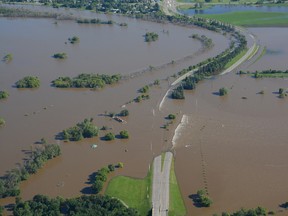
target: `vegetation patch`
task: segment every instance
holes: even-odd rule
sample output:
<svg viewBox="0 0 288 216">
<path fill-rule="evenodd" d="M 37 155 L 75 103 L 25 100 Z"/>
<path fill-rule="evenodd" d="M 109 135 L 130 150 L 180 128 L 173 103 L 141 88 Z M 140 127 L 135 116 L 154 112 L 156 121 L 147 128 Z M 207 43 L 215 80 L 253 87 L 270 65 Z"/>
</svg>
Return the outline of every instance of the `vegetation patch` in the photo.
<svg viewBox="0 0 288 216">
<path fill-rule="evenodd" d="M 188 37 L 199 40 L 204 46 L 208 48 L 208 47 L 212 47 L 213 45 L 212 39 L 209 38 L 204 35 L 201 35 L 201 36 L 197 34 L 194 34 Z"/>
<path fill-rule="evenodd" d="M 270 215 L 274 215 L 276 213 L 269 211 L 271 212 L 266 212 L 268 211 L 264 208 L 262 207 L 258 207 L 254 209 L 246 209 L 242 208 L 242 209 L 230 214 L 226 212 L 224 212 L 223 211 L 222 216 L 253 216 L 251 215 L 256 216 L 264 216 L 270 214 Z M 217 216 L 217 214 L 215 215 Z"/>
<path fill-rule="evenodd" d="M 19 88 L 36 88 L 40 87 L 40 81 L 38 77 L 34 76 L 27 76 L 22 79 L 16 82 L 16 87 Z"/>
<path fill-rule="evenodd" d="M 8 63 L 13 60 L 13 55 L 12 54 L 8 54 L 4 56 L 2 60 L 3 61 L 7 63 Z"/>
<path fill-rule="evenodd" d="M 170 183 L 169 190 L 170 188 L 169 203 L 169 213 L 168 211 L 169 216 L 176 216 L 174 215 L 181 216 L 185 216 L 186 214 L 186 210 L 178 184 L 175 172 L 174 163 L 174 159 L 173 157 L 170 172 Z"/>
<path fill-rule="evenodd" d="M 80 38 L 76 36 L 71 37 L 73 38 L 68 38 L 68 41 L 72 44 L 79 43 L 80 42 Z"/>
<path fill-rule="evenodd" d="M 66 59 L 67 58 L 67 54 L 65 53 L 57 53 L 52 56 L 52 57 L 56 59 Z"/>
<path fill-rule="evenodd" d="M 123 139 L 128 139 L 129 137 L 129 135 L 128 131 L 124 130 L 122 131 L 120 131 L 120 138 Z"/>
<path fill-rule="evenodd" d="M 82 24 L 105 24 L 112 25 L 113 23 L 113 21 L 112 20 L 104 21 L 100 19 L 79 19 L 78 18 L 77 23 Z"/>
<path fill-rule="evenodd" d="M 171 95 L 172 99 L 185 99 L 183 87 L 181 86 L 179 86 L 173 90 Z"/>
<path fill-rule="evenodd" d="M 219 96 L 223 96 L 228 94 L 228 89 L 224 87 L 223 87 L 219 89 Z"/>
<path fill-rule="evenodd" d="M 60 155 L 61 153 L 60 146 L 56 144 L 47 144 L 37 148 L 34 151 L 30 152 L 30 156 L 27 160 L 26 158 L 24 165 L 16 169 L 11 169 L 13 170 L 8 171 L 6 175 L 1 177 L 0 180 L 0 198 L 8 197 L 13 196 L 18 196 L 20 193 L 19 185 L 21 181 L 27 180 L 29 176 L 30 175 L 35 173 L 49 160 Z"/>
<path fill-rule="evenodd" d="M 87 196 L 83 196 L 75 198 L 65 199 L 59 197 L 55 198 L 50 198 L 44 195 L 37 195 L 33 197 L 33 200 L 23 201 L 19 198 L 16 199 L 16 204 L 13 210 L 13 216 L 34 215 L 65 215 L 69 216 L 76 215 L 112 215 L 135 216 L 139 215 L 135 209 L 127 208 L 118 200 L 114 198 L 107 196 L 97 195 Z"/>
<path fill-rule="evenodd" d="M 113 76 L 102 74 L 103 75 L 95 74 L 81 74 L 76 77 L 72 78 L 68 77 L 60 77 L 52 81 L 52 85 L 58 88 L 102 88 L 106 85 L 108 84 L 110 85 L 116 83 L 121 79 L 121 75 L 111 75 Z"/>
<path fill-rule="evenodd" d="M 152 42 L 158 40 L 158 34 L 154 32 L 148 32 L 144 35 L 145 41 L 146 42 Z"/>
<path fill-rule="evenodd" d="M 115 135 L 111 132 L 107 133 L 104 137 L 104 140 L 109 141 L 114 140 L 115 139 Z"/>
<path fill-rule="evenodd" d="M 268 26 L 288 26 L 288 17 L 287 13 L 269 12 L 246 11 L 245 11 L 241 12 L 235 12 L 222 14 L 204 15 L 197 15 L 197 16 L 211 19 L 215 19 L 223 22 L 228 23 L 235 25 L 246 26 L 263 26 L 261 27 Z"/>
<path fill-rule="evenodd" d="M 6 91 L 0 91 L 0 100 L 3 99 L 5 99 L 9 97 L 9 93 Z"/>
<path fill-rule="evenodd" d="M 105 194 L 119 199 L 129 206 L 129 207 L 137 209 L 140 215 L 147 215 L 151 208 L 151 201 L 150 196 L 151 198 L 152 180 L 152 171 L 150 170 L 147 175 L 144 179 L 138 179 L 122 176 L 118 176 L 112 179 L 111 179 L 105 192 Z"/>
<path fill-rule="evenodd" d="M 6 123 L 4 119 L 0 117 L 0 127 L 5 125 L 5 123 Z"/>
<path fill-rule="evenodd" d="M 62 131 L 61 135 L 60 133 L 60 138 L 65 139 L 63 140 L 78 141 L 84 138 L 90 138 L 98 135 L 98 128 L 91 122 L 93 122 L 93 118 L 89 119 L 91 120 L 86 119 L 85 118 L 83 122 L 78 123 L 74 126 Z"/>
</svg>

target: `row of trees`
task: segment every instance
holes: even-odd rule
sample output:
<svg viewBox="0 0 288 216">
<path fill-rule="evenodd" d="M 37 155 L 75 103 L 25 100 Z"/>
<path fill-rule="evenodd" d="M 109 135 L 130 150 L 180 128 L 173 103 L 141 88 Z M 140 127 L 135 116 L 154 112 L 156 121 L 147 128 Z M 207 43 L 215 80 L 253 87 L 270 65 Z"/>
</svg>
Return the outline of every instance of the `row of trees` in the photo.
<svg viewBox="0 0 288 216">
<path fill-rule="evenodd" d="M 111 85 L 112 84 L 116 83 L 121 79 L 121 75 L 117 74 L 112 76 L 103 74 L 81 74 L 73 78 L 67 77 L 60 77 L 52 81 L 53 86 L 60 88 L 102 88 L 107 84 Z"/>
<path fill-rule="evenodd" d="M 112 20 L 104 21 L 98 18 L 97 19 L 93 18 L 94 19 L 79 19 L 78 18 L 77 23 L 82 24 L 105 24 L 112 25 L 114 22 Z"/>
<path fill-rule="evenodd" d="M 199 40 L 205 47 L 209 47 L 213 46 L 213 44 L 212 39 L 211 39 L 204 35 L 201 35 L 201 36 L 197 34 L 194 34 L 190 36 L 191 38 Z"/>
<path fill-rule="evenodd" d="M 76 124 L 76 125 L 67 129 L 62 131 L 61 136 L 62 139 L 67 140 L 74 141 L 78 141 L 84 138 L 92 138 L 90 137 L 98 136 L 98 128 L 93 123 L 93 118 L 89 119 L 84 119 L 84 121 Z"/>
<path fill-rule="evenodd" d="M 267 214 L 267 210 L 265 208 L 261 207 L 258 207 L 254 209 L 241 209 L 235 212 L 230 214 L 226 212 L 222 212 L 221 216 L 266 216 Z M 272 212 L 268 212 L 268 214 L 271 214 L 272 215 L 276 213 Z M 213 214 L 216 216 L 217 216 L 217 214 Z"/>
<path fill-rule="evenodd" d="M 51 215 L 56 216 L 65 215 L 69 216 L 76 215 L 98 216 L 107 215 L 115 216 L 119 215 L 124 216 L 139 216 L 139 213 L 134 209 L 125 207 L 122 202 L 112 197 L 99 195 L 85 196 L 78 197 L 76 198 L 64 199 L 60 197 L 53 198 L 43 195 L 37 195 L 33 197 L 33 200 L 23 201 L 19 198 L 16 199 L 16 204 L 13 210 L 13 216 L 21 216 L 44 215 Z"/>
<path fill-rule="evenodd" d="M 35 173 L 49 160 L 60 155 L 61 151 L 59 145 L 53 144 L 46 144 L 48 145 L 44 145 L 37 149 L 30 152 L 30 156 L 26 161 L 25 159 L 24 165 L 16 169 L 11 169 L 13 170 L 8 171 L 8 173 L 0 178 L 0 198 L 2 198 L 12 196 L 18 196 L 20 193 L 19 185 L 21 181 L 27 180 L 29 176 L 30 175 Z"/>
</svg>

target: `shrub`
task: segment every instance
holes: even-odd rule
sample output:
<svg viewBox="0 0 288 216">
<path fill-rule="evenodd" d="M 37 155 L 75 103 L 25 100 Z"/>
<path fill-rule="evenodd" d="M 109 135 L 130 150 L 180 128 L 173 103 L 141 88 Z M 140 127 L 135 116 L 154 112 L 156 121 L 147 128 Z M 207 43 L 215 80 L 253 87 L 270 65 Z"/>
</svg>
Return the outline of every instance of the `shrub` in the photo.
<svg viewBox="0 0 288 216">
<path fill-rule="evenodd" d="M 223 96 L 228 94 L 228 90 L 224 87 L 223 87 L 219 89 L 219 95 L 222 96 Z"/>
<path fill-rule="evenodd" d="M 22 79 L 16 82 L 16 87 L 19 88 L 38 88 L 40 85 L 40 81 L 38 77 L 34 76 L 27 76 Z"/>
<path fill-rule="evenodd" d="M 67 54 L 65 53 L 57 53 L 53 55 L 53 58 L 58 59 L 66 59 L 67 58 Z"/>
<path fill-rule="evenodd" d="M 0 99 L 4 99 L 8 98 L 9 94 L 7 91 L 0 91 Z"/>
<path fill-rule="evenodd" d="M 173 119 L 177 118 L 175 117 L 177 116 L 173 114 L 169 114 L 167 118 L 172 120 Z"/>
<path fill-rule="evenodd" d="M 121 116 L 128 116 L 129 115 L 129 111 L 126 109 L 122 110 L 119 114 Z"/>
<path fill-rule="evenodd" d="M 111 132 L 107 133 L 104 137 L 104 139 L 108 141 L 113 140 L 115 139 L 115 135 Z"/>
<path fill-rule="evenodd" d="M 123 139 L 128 139 L 129 137 L 128 131 L 124 130 L 122 131 L 120 131 L 120 137 Z"/>
</svg>

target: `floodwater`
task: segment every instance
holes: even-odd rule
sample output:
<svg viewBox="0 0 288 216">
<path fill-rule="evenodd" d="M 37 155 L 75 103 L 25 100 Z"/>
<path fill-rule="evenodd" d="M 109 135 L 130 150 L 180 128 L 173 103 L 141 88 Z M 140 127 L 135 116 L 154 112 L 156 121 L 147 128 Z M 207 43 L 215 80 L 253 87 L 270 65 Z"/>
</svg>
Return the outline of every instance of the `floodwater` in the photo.
<svg viewBox="0 0 288 216">
<path fill-rule="evenodd" d="M 243 207 L 248 208 L 260 205 L 275 211 L 279 211 L 278 205 L 287 201 L 288 159 L 287 132 L 287 99 L 280 100 L 275 93 L 280 87 L 287 87 L 287 79 L 268 79 L 256 80 L 248 76 L 239 76 L 233 73 L 213 78 L 200 83 L 195 91 L 186 93 L 185 101 L 165 99 L 163 107 L 159 112 L 159 105 L 173 79 L 164 80 L 169 76 L 190 65 L 216 55 L 229 46 L 229 40 L 221 35 L 196 28 L 187 28 L 165 24 L 159 24 L 118 17 L 112 17 L 114 21 L 129 23 L 127 28 L 116 26 L 79 25 L 73 21 L 58 21 L 56 26 L 53 19 L 0 19 L 0 28 L 6 30 L 0 34 L 0 57 L 12 52 L 14 59 L 9 64 L 0 62 L 0 88 L 9 92 L 10 96 L 7 100 L 0 102 L 0 116 L 6 120 L 6 126 L 0 129 L 0 173 L 13 168 L 25 157 L 23 150 L 34 148 L 40 144 L 33 144 L 43 137 L 49 142 L 59 143 L 62 150 L 61 156 L 49 162 L 37 173 L 21 184 L 21 196 L 25 199 L 30 199 L 36 194 L 45 194 L 51 196 L 71 197 L 89 193 L 88 176 L 107 164 L 123 162 L 125 167 L 112 175 L 126 175 L 141 178 L 145 176 L 154 157 L 165 151 L 170 150 L 174 141 L 174 149 L 176 172 L 180 187 L 189 215 L 210 215 L 227 210 L 232 211 Z M 267 54 L 255 63 L 256 57 L 242 66 L 243 70 L 280 69 L 287 69 L 288 46 L 285 42 L 287 37 L 287 28 L 257 28 L 249 30 L 256 35 L 259 43 L 267 48 Z M 57 89 L 50 86 L 51 80 L 64 75 L 74 76 L 80 73 L 103 73 L 110 74 L 119 73 L 127 75 L 144 70 L 150 66 L 164 66 L 150 71 L 97 91 Z M 128 130 L 131 136 L 128 140 L 102 141 L 99 137 L 79 142 L 64 142 L 53 139 L 56 134 L 82 120 L 90 117 L 94 118 L 95 125 L 108 126 L 116 134 L 123 130 Z M 38 75 L 41 81 L 41 88 L 33 90 L 19 90 L 13 87 L 14 82 L 27 75 Z M 200 188 L 206 188 L 214 202 L 212 207 L 206 209 L 194 207 L 191 197 Z M 161 85 L 150 89 L 150 99 L 139 103 L 125 104 L 138 96 L 137 89 L 156 80 L 161 79 Z M 125 118 L 128 124 L 121 124 L 107 117 L 100 115 L 106 112 L 120 112 L 124 104 L 131 114 Z M 203 51 L 199 42 L 187 37 L 193 33 L 203 34 L 212 39 L 215 45 L 212 49 Z M 150 44 L 145 43 L 142 36 L 147 31 L 156 31 L 159 35 L 159 40 Z M 177 121 L 166 130 L 160 127 L 167 123 L 166 116 L 170 113 L 177 113 Z M 50 57 L 57 52 L 66 52 L 69 57 L 61 62 Z M 224 86 L 230 89 L 227 97 L 221 98 L 214 93 Z M 73 45 L 64 43 L 74 35 L 80 37 L 80 43 Z M 99 144 L 95 150 L 90 147 L 93 143 Z M 172 139 L 175 131 L 182 135 Z M 262 90 L 266 91 L 264 95 L 256 94 Z M 100 131 L 100 138 L 105 135 L 105 131 Z M 179 60 L 172 64 L 166 64 L 173 60 Z M 181 126 L 177 127 L 182 118 Z"/>
<path fill-rule="evenodd" d="M 100 168 L 109 164 L 124 163 L 124 169 L 117 171 L 114 175 L 127 175 L 135 177 L 144 177 L 153 158 L 162 152 L 170 149 L 173 133 L 169 133 L 161 128 L 166 122 L 165 117 L 167 113 L 159 113 L 158 106 L 168 87 L 168 83 L 165 79 L 187 66 L 196 64 L 204 59 L 215 56 L 229 46 L 229 39 L 222 35 L 197 28 L 189 28 L 165 24 L 154 23 L 114 16 L 108 16 L 116 22 L 128 22 L 128 27 L 101 25 L 81 25 L 73 21 L 57 20 L 57 25 L 53 19 L 38 19 L 0 18 L 0 28 L 5 30 L 0 33 L 0 58 L 9 53 L 13 53 L 13 60 L 8 63 L 0 62 L 0 82 L 1 90 L 7 90 L 10 95 L 8 99 L 0 102 L 0 116 L 6 120 L 6 125 L 0 129 L 0 172 L 2 176 L 7 170 L 17 167 L 25 157 L 25 151 L 38 147 L 36 143 L 43 137 L 50 143 L 58 143 L 62 150 L 62 156 L 49 162 L 37 173 L 21 184 L 21 196 L 25 199 L 30 199 L 36 194 L 46 194 L 50 196 L 71 197 L 89 193 L 88 177 Z M 145 71 L 146 72 L 135 77 L 123 80 L 118 84 L 95 91 L 84 89 L 71 90 L 54 88 L 50 86 L 52 80 L 61 76 L 75 76 L 81 73 L 98 73 L 127 75 Z M 99 137 L 78 142 L 64 142 L 54 139 L 56 134 L 84 119 L 94 117 L 95 124 L 100 127 L 107 126 L 116 134 L 123 130 L 128 130 L 131 137 L 127 140 L 116 139 L 110 143 L 100 139 L 106 134 L 102 130 Z M 122 106 L 139 95 L 138 89 L 147 84 L 153 83 L 158 78 L 161 82 L 161 86 L 150 88 L 150 100 L 125 105 L 131 114 L 126 118 L 127 124 L 121 124 L 103 115 L 105 111 L 118 113 L 122 110 Z M 41 88 L 32 90 L 19 90 L 14 87 L 14 82 L 28 75 L 34 75 L 39 77 L 41 81 Z M 213 48 L 205 50 L 199 42 L 188 37 L 192 34 L 203 34 L 212 39 L 215 44 Z M 152 43 L 145 43 L 143 36 L 148 31 L 153 31 L 159 33 L 159 40 Z M 67 52 L 68 59 L 63 60 L 56 60 L 50 57 L 57 52 Z M 69 44 L 68 38 L 75 35 L 81 39 L 79 44 Z M 93 143 L 99 144 L 95 150 L 90 147 Z M 157 68 L 147 72 L 150 65 Z M 1 202 L 10 203 L 10 199 Z M 171 64 L 172 59 L 175 63 Z"/>
<path fill-rule="evenodd" d="M 187 215 L 211 215 L 215 212 L 219 214 L 224 211 L 232 212 L 241 208 L 254 208 L 258 206 L 262 206 L 281 215 L 288 215 L 278 206 L 287 201 L 288 160 L 287 155 L 288 151 L 287 136 L 288 119 L 287 112 L 288 104 L 286 99 L 281 100 L 276 93 L 280 87 L 287 88 L 288 79 L 255 79 L 248 76 L 238 76 L 234 72 L 223 76 L 219 76 L 201 83 L 195 91 L 186 94 L 186 99 L 181 105 L 181 112 L 184 113 L 183 121 L 174 150 L 176 157 L 175 163 L 176 167 L 176 172 L 189 214 Z M 272 50 L 254 63 L 254 58 L 242 66 L 242 70 L 287 69 L 288 46 L 284 42 L 287 35 L 287 28 L 256 28 L 248 29 L 256 35 L 262 46 L 266 46 L 267 50 Z M 209 209 L 194 207 L 193 196 L 201 188 L 206 189 L 213 200 L 213 205 Z M 171 112 L 179 110 L 179 106 L 174 101 L 166 99 L 165 104 L 166 108 Z M 222 98 L 215 93 L 222 87 L 229 88 L 229 94 Z M 257 94 L 264 89 L 264 94 Z"/>
<path fill-rule="evenodd" d="M 276 12 L 287 13 L 288 11 L 288 7 L 274 6 L 264 6 L 246 5 L 216 5 L 206 9 L 201 10 L 195 9 L 181 10 L 180 12 L 187 15 L 202 14 L 221 14 L 234 12 L 247 11 L 266 12 Z"/>
</svg>

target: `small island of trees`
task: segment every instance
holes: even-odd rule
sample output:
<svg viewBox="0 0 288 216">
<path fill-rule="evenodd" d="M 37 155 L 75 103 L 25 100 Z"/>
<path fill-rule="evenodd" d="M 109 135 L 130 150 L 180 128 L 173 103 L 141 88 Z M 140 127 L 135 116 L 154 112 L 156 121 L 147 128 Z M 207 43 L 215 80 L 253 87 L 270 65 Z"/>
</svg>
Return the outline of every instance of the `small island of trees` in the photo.
<svg viewBox="0 0 288 216">
<path fill-rule="evenodd" d="M 0 100 L 3 99 L 4 99 L 8 98 L 9 94 L 7 91 L 0 91 Z"/>
<path fill-rule="evenodd" d="M 68 38 L 69 42 L 72 44 L 79 43 L 80 41 L 79 37 L 75 36 L 71 37 L 73 38 Z"/>
<path fill-rule="evenodd" d="M 148 32 L 144 35 L 145 41 L 146 42 L 152 42 L 158 40 L 158 34 L 154 32 Z"/>
<path fill-rule="evenodd" d="M 121 79 L 121 75 L 115 74 L 117 75 L 111 75 L 113 76 L 102 74 L 103 75 L 95 74 L 81 74 L 76 77 L 72 78 L 68 77 L 60 77 L 52 81 L 52 85 L 58 88 L 102 88 L 107 84 L 111 85 L 112 84 L 116 83 Z"/>
<path fill-rule="evenodd" d="M 8 63 L 13 60 L 13 56 L 10 52 L 10 54 L 5 55 L 2 60 L 3 61 L 7 63 Z"/>
<path fill-rule="evenodd" d="M 124 139 L 128 139 L 129 138 L 129 134 L 128 131 L 124 130 L 122 131 L 120 131 L 120 138 Z"/>
<path fill-rule="evenodd" d="M 36 88 L 40 87 L 40 81 L 38 77 L 34 76 L 27 76 L 22 79 L 16 82 L 16 87 L 19 88 Z"/>
<path fill-rule="evenodd" d="M 57 53 L 52 56 L 52 57 L 56 59 L 66 59 L 67 58 L 67 54 L 65 53 Z"/>
<path fill-rule="evenodd" d="M 92 123 L 93 121 L 92 117 L 91 119 L 84 119 L 84 121 L 76 124 L 76 126 L 68 128 L 68 129 L 62 131 L 60 137 L 65 140 L 76 141 L 78 141 L 84 138 L 90 138 L 96 136 L 98 136 L 98 128 Z"/>
<path fill-rule="evenodd" d="M 223 87 L 219 89 L 219 95 L 222 96 L 229 94 L 228 93 L 228 89 L 224 87 Z"/>
<path fill-rule="evenodd" d="M 0 127 L 5 125 L 5 123 L 6 123 L 4 119 L 0 117 Z"/>
</svg>

